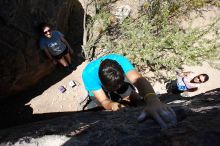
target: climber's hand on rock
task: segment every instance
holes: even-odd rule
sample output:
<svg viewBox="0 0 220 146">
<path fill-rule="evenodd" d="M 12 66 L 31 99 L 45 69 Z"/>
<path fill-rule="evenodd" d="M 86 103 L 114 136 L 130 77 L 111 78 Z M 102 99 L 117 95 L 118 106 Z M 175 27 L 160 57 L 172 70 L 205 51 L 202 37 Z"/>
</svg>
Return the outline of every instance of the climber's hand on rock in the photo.
<svg viewBox="0 0 220 146">
<path fill-rule="evenodd" d="M 176 124 L 177 120 L 176 119 L 176 115 L 174 111 L 167 105 L 161 102 L 160 101 L 157 96 L 149 96 L 151 97 L 146 97 L 145 100 L 147 102 L 147 106 L 145 107 L 143 111 L 138 118 L 138 121 L 141 121 L 146 118 L 147 115 L 151 116 L 161 127 L 162 128 L 167 128 L 175 124 Z"/>
<path fill-rule="evenodd" d="M 112 105 L 112 111 L 116 111 L 121 109 L 125 107 L 125 105 L 115 102 L 113 102 Z"/>
</svg>

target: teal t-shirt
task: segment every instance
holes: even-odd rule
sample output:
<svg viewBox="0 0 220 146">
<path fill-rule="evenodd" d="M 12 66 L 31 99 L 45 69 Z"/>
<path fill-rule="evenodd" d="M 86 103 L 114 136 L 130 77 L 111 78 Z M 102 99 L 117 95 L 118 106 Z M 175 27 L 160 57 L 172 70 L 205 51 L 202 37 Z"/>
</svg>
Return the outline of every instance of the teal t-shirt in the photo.
<svg viewBox="0 0 220 146">
<path fill-rule="evenodd" d="M 121 66 L 125 74 L 129 71 L 132 70 L 134 70 L 134 67 L 128 59 L 123 56 L 116 54 L 110 54 L 105 56 L 104 56 L 92 61 L 87 65 L 83 71 L 82 76 L 82 80 L 83 78 L 84 85 L 87 91 L 89 91 L 89 93 L 92 97 L 93 96 L 92 91 L 100 90 L 102 87 L 101 81 L 100 81 L 98 73 L 100 64 L 102 60 L 109 59 L 117 61 Z"/>
</svg>

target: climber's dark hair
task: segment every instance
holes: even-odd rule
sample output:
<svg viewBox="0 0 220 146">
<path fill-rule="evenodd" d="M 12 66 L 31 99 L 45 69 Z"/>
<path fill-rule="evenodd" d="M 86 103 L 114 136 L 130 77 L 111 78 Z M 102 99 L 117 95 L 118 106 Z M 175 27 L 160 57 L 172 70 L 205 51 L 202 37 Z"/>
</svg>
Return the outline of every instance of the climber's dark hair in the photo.
<svg viewBox="0 0 220 146">
<path fill-rule="evenodd" d="M 117 61 L 109 59 L 106 59 L 102 61 L 99 68 L 99 72 L 98 72 L 100 80 L 104 87 L 105 88 L 110 91 L 114 91 L 121 87 L 124 81 L 124 72 L 121 66 Z"/>
</svg>

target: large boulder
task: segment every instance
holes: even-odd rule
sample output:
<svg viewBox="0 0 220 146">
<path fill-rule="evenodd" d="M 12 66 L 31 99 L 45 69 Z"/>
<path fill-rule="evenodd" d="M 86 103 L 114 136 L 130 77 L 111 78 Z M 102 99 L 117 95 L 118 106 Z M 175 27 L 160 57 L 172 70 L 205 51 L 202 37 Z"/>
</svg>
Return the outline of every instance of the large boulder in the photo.
<svg viewBox="0 0 220 146">
<path fill-rule="evenodd" d="M 70 146 L 74 145 L 79 146 L 91 145 L 100 146 L 120 145 L 129 146 L 135 146 L 133 145 L 142 146 L 143 145 L 162 146 L 218 146 L 220 143 L 219 135 L 220 137 L 220 101 L 219 97 L 220 93 L 220 88 L 212 91 L 192 97 L 184 98 L 179 96 L 167 95 L 162 96 L 161 100 L 172 105 L 176 112 L 178 119 L 178 124 L 168 129 L 161 130 L 159 126 L 153 120 L 149 118 L 142 122 L 141 123 L 137 122 L 137 118 L 143 108 L 142 107 L 132 108 L 115 112 L 105 111 L 93 111 L 70 113 L 64 113 L 63 114 L 68 114 L 68 116 L 58 117 L 54 119 L 25 125 L 7 129 L 0 130 L 0 144 L 2 141 L 2 145 L 15 145 L 19 146 L 28 145 L 51 145 L 55 146 L 61 145 Z M 51 117 L 55 114 L 60 115 L 57 113 L 51 113 Z"/>
<path fill-rule="evenodd" d="M 40 36 L 37 30 L 38 25 L 43 22 L 48 22 L 52 24 L 53 28 L 61 31 L 66 37 L 73 49 L 74 49 L 75 55 L 81 51 L 80 46 L 82 42 L 83 28 L 83 19 L 84 11 L 82 6 L 80 2 L 76 0 L 73 1 L 67 0 L 58 1 L 56 0 L 45 1 L 37 0 L 32 1 L 24 0 L 21 1 L 9 0 L 0 1 L 1 10 L 0 8 L 0 52 L 1 50 L 0 57 L 1 72 L 0 75 L 0 100 L 9 96 L 14 95 L 32 86 L 36 83 L 43 77 L 48 74 L 51 73 L 54 68 L 54 66 L 51 61 L 48 60 L 46 56 L 39 48 L 38 42 Z"/>
</svg>

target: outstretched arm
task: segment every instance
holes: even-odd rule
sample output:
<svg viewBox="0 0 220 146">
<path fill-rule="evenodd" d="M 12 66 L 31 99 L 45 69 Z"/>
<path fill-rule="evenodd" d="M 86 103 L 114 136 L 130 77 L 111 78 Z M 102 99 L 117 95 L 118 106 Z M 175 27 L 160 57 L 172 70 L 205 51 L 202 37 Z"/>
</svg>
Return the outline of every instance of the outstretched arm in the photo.
<svg viewBox="0 0 220 146">
<path fill-rule="evenodd" d="M 150 83 L 135 70 L 130 70 L 126 75 L 126 76 L 130 82 L 134 84 L 137 88 L 139 92 L 139 93 L 144 99 L 147 104 L 142 114 L 146 116 L 146 113 L 150 114 L 160 125 L 162 128 L 166 128 L 176 123 L 176 116 L 173 110 L 167 105 L 161 102 L 155 93 L 153 88 Z"/>
<path fill-rule="evenodd" d="M 129 71 L 126 75 L 126 76 L 131 83 L 134 84 L 137 89 L 138 89 L 140 96 L 144 97 L 147 93 L 155 93 L 153 88 L 150 83 L 135 70 L 133 70 Z"/>
</svg>

